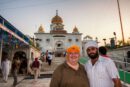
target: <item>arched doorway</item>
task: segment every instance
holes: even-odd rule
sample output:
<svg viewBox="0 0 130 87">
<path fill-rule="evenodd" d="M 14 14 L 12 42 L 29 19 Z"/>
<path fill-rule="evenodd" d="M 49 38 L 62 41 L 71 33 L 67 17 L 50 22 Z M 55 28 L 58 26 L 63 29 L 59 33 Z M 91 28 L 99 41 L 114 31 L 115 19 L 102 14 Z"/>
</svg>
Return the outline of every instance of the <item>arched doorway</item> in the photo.
<svg viewBox="0 0 130 87">
<path fill-rule="evenodd" d="M 14 58 L 17 58 L 15 57 L 19 58 L 19 59 L 21 62 L 19 70 L 19 74 L 26 74 L 27 72 L 27 60 L 26 53 L 22 51 L 19 51 L 14 54 Z"/>
<path fill-rule="evenodd" d="M 64 48 L 64 44 L 63 41 L 57 41 L 55 45 L 55 56 L 58 57 L 63 57 L 63 54 L 65 50 Z"/>
</svg>

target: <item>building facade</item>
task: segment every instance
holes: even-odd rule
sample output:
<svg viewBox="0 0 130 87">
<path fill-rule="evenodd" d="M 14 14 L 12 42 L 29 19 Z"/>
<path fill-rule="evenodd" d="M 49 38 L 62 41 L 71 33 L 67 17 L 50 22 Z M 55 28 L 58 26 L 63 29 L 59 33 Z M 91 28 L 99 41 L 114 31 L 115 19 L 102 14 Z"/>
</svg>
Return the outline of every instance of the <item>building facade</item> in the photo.
<svg viewBox="0 0 130 87">
<path fill-rule="evenodd" d="M 5 58 L 4 56 L 5 54 L 8 55 L 8 58 L 11 62 L 12 64 L 13 59 L 17 57 L 20 59 L 21 63 L 20 67 L 18 71 L 22 74 L 23 73 L 22 70 L 23 69 L 22 65 L 26 65 L 27 66 L 23 68 L 26 68 L 27 69 L 26 72 L 27 70 L 26 74 L 29 70 L 30 64 L 34 59 L 34 58 L 38 57 L 39 59 L 41 55 L 41 51 L 35 46 L 30 43 L 33 43 L 30 38 L 25 35 L 20 31 L 16 28 L 4 18 L 0 15 L 0 67 L 1 69 L 1 64 L 2 60 L 6 59 Z M 26 63 L 24 62 L 22 61 L 26 61 Z"/>
<path fill-rule="evenodd" d="M 63 21 L 61 17 L 58 14 L 58 12 L 56 12 L 56 16 L 53 17 L 51 21 L 50 28 L 50 32 L 48 33 L 45 32 L 43 27 L 41 26 L 39 27 L 38 32 L 34 33 L 36 37 L 37 38 L 41 40 L 37 42 L 39 43 L 39 45 L 41 48 L 42 52 L 46 52 L 47 50 L 55 53 L 55 56 L 62 56 L 66 50 L 66 49 L 72 45 L 78 45 L 80 47 L 81 53 L 82 55 L 82 43 L 81 38 L 82 34 L 80 33 L 79 32 L 77 27 L 75 26 L 73 30 L 72 29 L 72 33 L 68 33 L 66 29 L 64 29 Z"/>
</svg>

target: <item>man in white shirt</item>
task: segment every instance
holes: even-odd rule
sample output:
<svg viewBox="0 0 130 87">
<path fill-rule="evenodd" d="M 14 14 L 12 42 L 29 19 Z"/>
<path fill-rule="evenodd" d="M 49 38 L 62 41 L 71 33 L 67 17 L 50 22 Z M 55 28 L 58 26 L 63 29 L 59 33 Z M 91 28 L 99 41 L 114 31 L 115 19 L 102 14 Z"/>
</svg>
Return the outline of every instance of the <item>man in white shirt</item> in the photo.
<svg viewBox="0 0 130 87">
<path fill-rule="evenodd" d="M 121 87 L 121 83 L 119 77 L 118 71 L 113 61 L 109 58 L 105 58 L 101 56 L 99 56 L 98 47 L 97 43 L 94 41 L 88 41 L 85 45 L 86 51 L 90 60 L 86 63 L 85 68 L 88 75 L 88 78 L 90 83 L 90 87 Z"/>
<path fill-rule="evenodd" d="M 7 58 L 9 57 L 5 57 L 1 64 L 3 77 L 4 82 L 7 82 L 8 78 L 8 77 L 10 70 L 11 66 L 10 68 L 11 64 L 9 59 Z"/>
</svg>

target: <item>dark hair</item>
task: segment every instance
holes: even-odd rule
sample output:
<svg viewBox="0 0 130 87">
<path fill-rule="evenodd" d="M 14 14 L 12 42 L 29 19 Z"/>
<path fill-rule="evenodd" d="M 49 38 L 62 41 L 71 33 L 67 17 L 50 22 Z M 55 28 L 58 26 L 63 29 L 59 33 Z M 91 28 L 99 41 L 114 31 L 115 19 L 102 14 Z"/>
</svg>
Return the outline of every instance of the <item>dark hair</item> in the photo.
<svg viewBox="0 0 130 87">
<path fill-rule="evenodd" d="M 2 52 L 2 61 L 6 61 L 4 60 L 8 59 L 8 53 L 6 52 Z"/>
<path fill-rule="evenodd" d="M 99 48 L 99 53 L 102 55 L 106 55 L 107 53 L 107 51 L 106 47 L 102 46 L 100 47 Z"/>
</svg>

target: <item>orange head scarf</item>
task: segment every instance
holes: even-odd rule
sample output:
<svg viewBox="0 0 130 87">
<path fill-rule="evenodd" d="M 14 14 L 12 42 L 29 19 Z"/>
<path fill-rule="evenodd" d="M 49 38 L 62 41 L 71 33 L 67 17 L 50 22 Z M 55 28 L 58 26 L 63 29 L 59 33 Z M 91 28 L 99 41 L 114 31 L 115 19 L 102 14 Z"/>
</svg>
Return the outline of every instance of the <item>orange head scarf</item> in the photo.
<svg viewBox="0 0 130 87">
<path fill-rule="evenodd" d="M 73 52 L 80 53 L 80 49 L 77 45 L 73 45 L 67 49 L 66 52 L 69 53 Z"/>
</svg>

